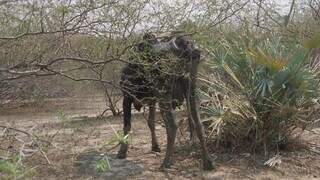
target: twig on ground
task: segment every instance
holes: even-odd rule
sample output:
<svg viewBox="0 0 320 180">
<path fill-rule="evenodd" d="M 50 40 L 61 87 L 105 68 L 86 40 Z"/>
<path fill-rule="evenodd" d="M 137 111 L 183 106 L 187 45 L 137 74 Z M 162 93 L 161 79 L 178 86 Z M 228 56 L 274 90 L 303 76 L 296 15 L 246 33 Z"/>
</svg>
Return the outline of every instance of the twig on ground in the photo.
<svg viewBox="0 0 320 180">
<path fill-rule="evenodd" d="M 51 163 L 45 152 L 40 148 L 39 149 L 39 150 L 41 153 L 45 158 L 48 164 L 51 165 Z"/>
</svg>

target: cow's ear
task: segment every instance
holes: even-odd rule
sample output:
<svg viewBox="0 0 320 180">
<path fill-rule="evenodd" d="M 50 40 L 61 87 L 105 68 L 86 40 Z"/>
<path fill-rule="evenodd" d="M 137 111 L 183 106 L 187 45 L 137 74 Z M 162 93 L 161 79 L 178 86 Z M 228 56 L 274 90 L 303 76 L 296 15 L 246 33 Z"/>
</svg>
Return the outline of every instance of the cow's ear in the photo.
<svg viewBox="0 0 320 180">
<path fill-rule="evenodd" d="M 156 37 L 153 33 L 149 32 L 148 32 L 144 34 L 143 39 L 144 40 L 152 40 L 156 38 Z"/>
<path fill-rule="evenodd" d="M 188 42 L 185 38 L 181 37 L 177 37 L 175 41 L 176 45 L 180 48 L 183 49 L 187 49 L 188 47 Z"/>
</svg>

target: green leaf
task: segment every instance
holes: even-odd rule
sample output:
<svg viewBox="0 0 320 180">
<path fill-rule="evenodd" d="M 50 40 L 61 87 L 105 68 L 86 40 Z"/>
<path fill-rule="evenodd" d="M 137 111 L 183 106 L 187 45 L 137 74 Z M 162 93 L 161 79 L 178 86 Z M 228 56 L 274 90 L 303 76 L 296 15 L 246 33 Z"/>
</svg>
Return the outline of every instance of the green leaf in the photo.
<svg viewBox="0 0 320 180">
<path fill-rule="evenodd" d="M 95 164 L 96 168 L 97 171 L 100 172 L 104 172 L 111 169 L 111 167 L 109 161 L 107 157 L 104 157 L 104 158 L 97 160 Z"/>
<path fill-rule="evenodd" d="M 235 74 L 229 66 L 225 63 L 223 65 L 224 70 L 232 77 L 232 78 L 242 90 L 246 89 L 244 87 Z"/>
</svg>

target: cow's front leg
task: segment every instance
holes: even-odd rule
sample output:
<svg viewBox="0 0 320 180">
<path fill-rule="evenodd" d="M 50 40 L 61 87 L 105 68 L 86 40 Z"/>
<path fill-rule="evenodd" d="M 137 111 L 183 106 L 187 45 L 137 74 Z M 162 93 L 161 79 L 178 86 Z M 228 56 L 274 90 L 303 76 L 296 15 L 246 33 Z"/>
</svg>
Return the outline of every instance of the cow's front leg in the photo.
<svg viewBox="0 0 320 180">
<path fill-rule="evenodd" d="M 167 147 L 165 157 L 163 162 L 161 166 L 163 168 L 170 168 L 170 166 L 172 163 L 172 157 L 174 149 L 175 137 L 176 137 L 177 125 L 174 119 L 172 110 L 172 106 L 170 100 L 167 99 L 167 101 L 161 102 L 159 104 L 161 114 L 165 123 L 167 136 Z"/>
<path fill-rule="evenodd" d="M 149 104 L 149 108 L 148 125 L 151 132 L 152 142 L 152 151 L 156 152 L 160 152 L 161 151 L 158 143 L 155 131 L 155 102 L 154 104 L 153 102 Z"/>
<path fill-rule="evenodd" d="M 123 119 L 123 131 L 125 137 L 130 131 L 131 129 L 131 110 L 132 102 L 133 102 L 131 97 L 125 95 L 123 101 L 123 114 L 124 112 Z M 118 152 L 117 157 L 121 159 L 127 158 L 126 157 L 128 149 L 128 143 L 126 142 L 121 142 L 120 149 Z"/>
</svg>

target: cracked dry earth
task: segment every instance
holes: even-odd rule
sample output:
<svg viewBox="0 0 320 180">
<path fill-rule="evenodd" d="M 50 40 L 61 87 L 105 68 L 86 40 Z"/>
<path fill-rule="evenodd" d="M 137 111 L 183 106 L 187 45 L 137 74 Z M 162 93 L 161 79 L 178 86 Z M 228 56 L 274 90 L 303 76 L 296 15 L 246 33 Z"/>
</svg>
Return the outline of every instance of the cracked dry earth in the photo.
<svg viewBox="0 0 320 180">
<path fill-rule="evenodd" d="M 165 129 L 162 125 L 160 117 L 158 113 L 156 130 L 162 152 L 158 153 L 151 152 L 150 133 L 146 121 L 147 114 L 141 113 L 134 113 L 132 127 L 132 134 L 129 139 L 130 145 L 127 160 L 120 160 L 113 158 L 118 148 L 100 147 L 114 137 L 114 131 L 122 130 L 122 117 L 107 116 L 103 118 L 96 118 L 106 107 L 102 97 L 85 97 L 87 98 L 57 99 L 43 101 L 41 104 L 19 103 L 0 104 L 0 125 L 7 125 L 30 132 L 32 131 L 49 140 L 55 146 L 44 150 L 51 164 L 39 153 L 25 159 L 22 163 L 29 167 L 35 167 L 36 172 L 31 179 L 147 179 L 265 179 L 320 179 L 320 136 L 320 128 L 315 128 L 312 132 L 308 131 L 302 135 L 301 142 L 315 151 L 310 151 L 305 148 L 299 148 L 291 151 L 281 152 L 281 163 L 275 167 L 267 167 L 263 164 L 273 156 L 254 155 L 249 153 L 232 153 L 226 150 L 210 151 L 215 159 L 217 168 L 212 171 L 205 171 L 201 170 L 200 152 L 197 146 L 191 147 L 186 140 L 185 125 L 181 124 L 178 134 L 174 159 L 174 163 L 171 169 L 164 172 L 159 168 L 163 158 L 166 142 Z M 99 173 L 96 168 L 96 163 L 99 159 L 107 157 L 111 169 Z M 184 119 L 183 112 L 178 112 L 176 116 L 178 121 Z M 8 148 L 7 142 L 0 142 L 1 149 Z M 66 118 L 63 122 L 57 112 L 63 112 Z M 0 154 L 5 152 L 0 149 Z"/>
</svg>

